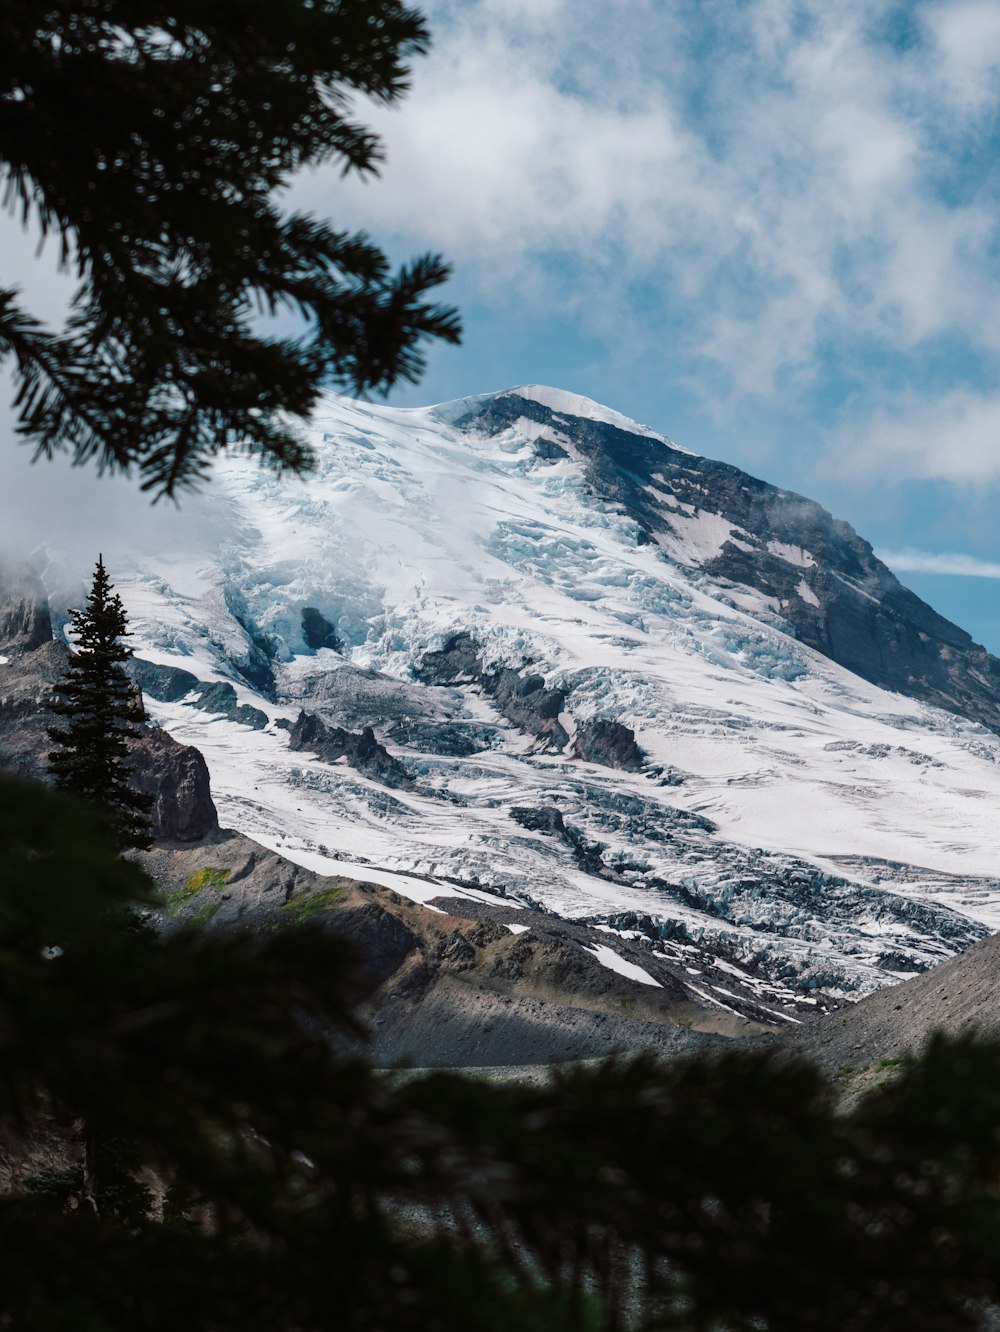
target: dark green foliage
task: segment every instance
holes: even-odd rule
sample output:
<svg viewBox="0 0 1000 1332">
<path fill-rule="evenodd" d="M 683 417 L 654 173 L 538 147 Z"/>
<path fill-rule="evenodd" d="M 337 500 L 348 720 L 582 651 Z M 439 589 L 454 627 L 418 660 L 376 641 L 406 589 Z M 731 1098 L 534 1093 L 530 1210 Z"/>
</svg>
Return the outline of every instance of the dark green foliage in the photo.
<svg viewBox="0 0 1000 1332">
<path fill-rule="evenodd" d="M 90 1195 L 83 1164 L 60 1170 L 44 1170 L 24 1179 L 24 1188 L 39 1199 L 57 1203 L 65 1210 L 74 1210 L 81 1206 L 81 1199 L 100 1217 L 134 1227 L 149 1219 L 154 1210 L 155 1200 L 152 1191 L 140 1178 L 145 1162 L 135 1144 L 112 1136 L 99 1138 L 94 1134 L 89 1162 L 93 1172 L 94 1192 Z"/>
<path fill-rule="evenodd" d="M 459 340 L 456 312 L 425 300 L 449 271 L 438 256 L 422 256 L 393 274 L 383 253 L 364 236 L 279 207 L 276 197 L 297 171 L 333 160 L 346 172 L 376 174 L 382 155 L 378 138 L 351 115 L 353 95 L 394 103 L 408 87 L 408 60 L 428 47 L 422 16 L 397 0 L 247 0 L 234 4 L 116 0 L 55 4 L 40 0 L 6 0 L 0 11 L 0 160 L 8 205 L 56 235 L 63 263 L 75 270 L 80 282 L 68 327 L 57 336 L 18 304 L 16 289 L 0 290 L 0 356 L 14 360 L 21 429 L 45 455 L 63 448 L 112 470 L 139 471 L 145 487 L 168 494 L 203 475 L 212 453 L 239 440 L 273 466 L 305 470 L 311 458 L 285 416 L 308 416 L 323 385 L 379 391 L 420 376 L 422 339 Z M 301 316 L 305 333 L 299 338 L 268 336 L 254 319 L 284 312 Z"/>
<path fill-rule="evenodd" d="M 569 1069 L 544 1086 L 494 1085 L 444 1072 L 402 1080 L 377 1075 L 351 1053 L 350 951 L 316 921 L 265 936 L 114 928 L 128 899 L 149 904 L 153 890 L 138 870 L 96 846 L 89 819 L 56 794 L 0 779 L 0 1128 L 8 1142 L 38 1125 L 85 1124 L 96 1137 L 97 1211 L 85 1205 L 79 1146 L 68 1132 L 63 1156 L 0 1199 L 0 1325 L 71 1332 L 167 1332 L 183 1325 L 225 1332 L 606 1332 L 626 1328 L 684 1332 L 971 1332 L 1000 1293 L 1000 1046 L 974 1037 L 935 1040 L 850 1112 L 840 1110 L 817 1069 L 771 1050 L 740 1049 L 663 1064 L 648 1058 Z"/>
<path fill-rule="evenodd" d="M 153 799 L 133 788 L 128 767 L 129 741 L 138 737 L 137 723 L 145 719 L 140 694 L 123 669 L 132 652 L 123 640 L 127 633 L 127 617 L 121 598 L 114 593 L 102 561 L 99 557 L 85 609 L 72 612 L 76 650 L 58 687 L 52 711 L 70 720 L 66 728 L 50 728 L 48 734 L 60 747 L 49 754 L 49 768 L 59 788 L 80 798 L 98 812 L 109 840 L 120 850 L 148 844 L 148 816 Z"/>
</svg>

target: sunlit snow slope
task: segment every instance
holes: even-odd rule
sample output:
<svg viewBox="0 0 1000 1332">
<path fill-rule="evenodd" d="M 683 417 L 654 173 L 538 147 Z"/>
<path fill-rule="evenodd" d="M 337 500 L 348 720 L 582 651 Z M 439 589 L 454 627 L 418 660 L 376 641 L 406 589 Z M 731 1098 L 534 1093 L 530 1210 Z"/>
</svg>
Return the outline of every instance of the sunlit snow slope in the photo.
<svg viewBox="0 0 1000 1332">
<path fill-rule="evenodd" d="M 738 962 L 798 986 L 831 992 L 862 991 L 942 958 L 1000 922 L 996 826 L 1000 794 L 994 660 L 900 586 L 852 531 L 809 502 L 684 451 L 607 409 L 555 390 L 532 387 L 427 409 L 398 411 L 331 397 L 315 421 L 316 472 L 306 480 L 273 477 L 247 458 L 223 460 L 175 549 L 137 552 L 133 564 L 110 571 L 130 613 L 136 655 L 161 670 L 139 667 L 153 718 L 206 754 L 222 821 L 316 868 L 354 868 L 420 896 L 489 891 L 644 934 L 669 946 L 702 939 Z"/>
</svg>

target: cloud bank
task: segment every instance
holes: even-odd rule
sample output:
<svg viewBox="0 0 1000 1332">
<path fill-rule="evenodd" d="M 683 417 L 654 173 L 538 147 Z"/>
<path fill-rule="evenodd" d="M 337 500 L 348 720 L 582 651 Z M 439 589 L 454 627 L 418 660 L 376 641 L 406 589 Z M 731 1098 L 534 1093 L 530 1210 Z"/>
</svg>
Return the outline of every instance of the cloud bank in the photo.
<svg viewBox="0 0 1000 1332">
<path fill-rule="evenodd" d="M 933 553 L 911 548 L 895 551 L 883 550 L 876 552 L 878 557 L 895 572 L 937 574 L 994 579 L 1000 579 L 1000 562 L 981 559 L 977 557 L 959 553 Z"/>
<path fill-rule="evenodd" d="M 466 288 L 505 309 L 559 308 L 604 340 L 614 354 L 660 356 L 717 405 L 801 400 L 825 390 L 836 418 L 847 396 L 912 381 L 911 416 L 945 392 L 1000 384 L 1000 173 L 992 146 L 1000 103 L 1000 10 L 980 0 L 839 0 L 721 0 L 665 6 L 652 0 L 432 0 L 425 5 L 436 41 L 432 55 L 417 67 L 413 92 L 400 112 L 375 111 L 390 157 L 382 181 L 371 185 L 337 182 L 322 171 L 300 185 L 300 198 L 412 246 L 440 248 L 456 262 Z M 921 475 L 983 475 L 980 436 L 1000 455 L 1000 433 L 982 414 L 957 433 L 948 461 L 917 451 L 912 467 Z M 869 454 L 899 460 L 899 435 L 866 430 Z M 943 386 L 926 373 L 927 359 L 952 367 Z"/>
</svg>

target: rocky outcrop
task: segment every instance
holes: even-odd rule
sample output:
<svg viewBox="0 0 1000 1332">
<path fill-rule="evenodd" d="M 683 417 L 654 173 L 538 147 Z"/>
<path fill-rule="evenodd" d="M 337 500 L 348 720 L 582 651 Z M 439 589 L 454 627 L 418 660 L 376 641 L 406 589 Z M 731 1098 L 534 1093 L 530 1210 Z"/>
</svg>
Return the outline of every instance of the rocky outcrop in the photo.
<svg viewBox="0 0 1000 1332">
<path fill-rule="evenodd" d="M 268 717 L 264 712 L 247 704 L 240 704 L 234 686 L 225 681 L 203 682 L 185 669 L 157 664 L 133 657 L 129 665 L 129 673 L 145 694 L 159 701 L 172 702 L 186 700 L 191 706 L 210 713 L 224 716 L 233 721 L 261 731 L 268 725 Z"/>
<path fill-rule="evenodd" d="M 26 575 L 0 590 L 0 650 L 6 653 L 36 650 L 52 639 L 51 617 L 44 590 Z"/>
<path fill-rule="evenodd" d="M 448 757 L 464 758 L 486 751 L 499 744 L 497 729 L 482 723 L 458 721 L 439 722 L 408 719 L 397 723 L 389 730 L 388 737 L 393 743 L 413 749 L 422 754 L 431 754 Z"/>
<path fill-rule="evenodd" d="M 519 728 L 559 750 L 569 745 L 569 736 L 558 718 L 566 706 L 567 692 L 558 688 L 547 688 L 543 677 L 528 670 L 519 671 L 509 667 L 490 670 L 484 667 L 481 647 L 471 635 L 463 631 L 449 638 L 440 650 L 428 652 L 422 658 L 418 676 L 423 682 L 440 685 L 476 684 L 490 697 L 500 713 Z M 644 755 L 636 741 L 634 732 L 622 723 L 606 718 L 595 718 L 578 723 L 571 747 L 573 756 L 589 762 L 630 772 L 641 772 L 646 765 Z"/>
<path fill-rule="evenodd" d="M 531 807 L 523 806 L 513 806 L 509 811 L 509 817 L 526 829 L 557 837 L 571 845 L 568 831 L 561 811 L 552 806 Z"/>
<path fill-rule="evenodd" d="M 217 811 L 211 796 L 209 772 L 203 756 L 195 747 L 180 744 L 165 732 L 154 728 L 146 728 L 131 747 L 130 762 L 135 789 L 153 797 L 153 806 L 150 817 L 152 837 L 157 842 L 197 842 L 219 830 Z"/>
<path fill-rule="evenodd" d="M 573 755 L 586 761 L 629 772 L 639 772 L 644 768 L 645 756 L 636 742 L 634 731 L 619 722 L 603 718 L 594 718 L 578 724 L 573 740 L 572 749 Z"/>
<path fill-rule="evenodd" d="M 518 807 L 509 809 L 509 816 L 526 829 L 554 837 L 570 848 L 577 863 L 584 872 L 599 877 L 615 877 L 605 864 L 602 855 L 603 845 L 586 839 L 579 830 L 566 824 L 561 811 L 552 806 L 530 807 Z"/>
<path fill-rule="evenodd" d="M 303 636 L 307 646 L 312 650 L 329 649 L 338 652 L 343 651 L 343 644 L 337 635 L 333 624 L 315 607 L 303 607 L 301 614 Z"/>
<path fill-rule="evenodd" d="M 411 786 L 412 779 L 404 766 L 377 741 L 371 727 L 366 727 L 358 734 L 325 723 L 317 716 L 301 710 L 289 733 L 289 749 L 313 753 L 327 763 L 344 762 L 384 785 L 395 788 Z"/>
<path fill-rule="evenodd" d="M 471 635 L 463 631 L 450 637 L 440 649 L 423 655 L 418 677 L 426 683 L 441 685 L 476 683 L 493 701 L 499 712 L 519 728 L 561 750 L 568 742 L 568 736 L 558 719 L 566 700 L 565 690 L 546 688 L 543 676 L 506 667 L 495 670 L 485 668 L 480 648 Z"/>
</svg>

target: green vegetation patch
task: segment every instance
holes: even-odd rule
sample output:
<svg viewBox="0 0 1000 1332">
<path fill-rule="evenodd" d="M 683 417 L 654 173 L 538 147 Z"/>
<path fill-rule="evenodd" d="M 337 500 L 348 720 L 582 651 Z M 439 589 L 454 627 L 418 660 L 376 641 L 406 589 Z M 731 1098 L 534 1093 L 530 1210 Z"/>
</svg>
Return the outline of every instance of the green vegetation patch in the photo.
<svg viewBox="0 0 1000 1332">
<path fill-rule="evenodd" d="M 222 904 L 220 900 L 207 900 L 193 911 L 187 919 L 190 924 L 196 926 L 203 926 L 208 924 L 219 910 Z"/>
<path fill-rule="evenodd" d="M 343 896 L 345 890 L 343 886 L 338 886 L 315 893 L 305 898 L 294 898 L 285 904 L 285 909 L 293 913 L 296 921 L 303 921 L 322 913 L 335 907 Z"/>
<path fill-rule="evenodd" d="M 167 914 L 175 918 L 181 912 L 188 901 L 206 888 L 210 888 L 216 892 L 220 892 L 232 871 L 228 868 L 206 866 L 192 874 L 181 887 L 166 897 Z M 219 906 L 216 902 L 208 916 L 209 920 Z"/>
</svg>

